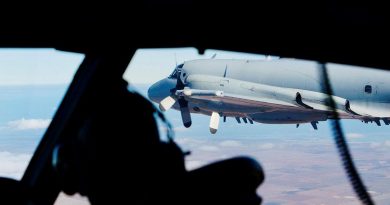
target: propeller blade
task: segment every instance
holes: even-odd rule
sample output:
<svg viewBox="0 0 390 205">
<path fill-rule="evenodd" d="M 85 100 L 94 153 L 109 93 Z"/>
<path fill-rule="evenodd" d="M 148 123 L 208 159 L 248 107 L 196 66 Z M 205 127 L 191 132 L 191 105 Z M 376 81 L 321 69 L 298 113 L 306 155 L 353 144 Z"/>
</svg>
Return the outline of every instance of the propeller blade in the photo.
<svg viewBox="0 0 390 205">
<path fill-rule="evenodd" d="M 318 121 L 312 121 L 311 124 L 315 131 L 316 130 L 319 128 L 317 127 Z"/>
<path fill-rule="evenodd" d="M 179 102 L 181 114 L 183 125 L 187 128 L 191 126 L 192 122 L 190 113 L 188 105 L 188 101 L 187 101 L 184 99 L 179 99 Z"/>
<path fill-rule="evenodd" d="M 209 128 L 210 126 L 210 131 L 213 135 L 214 134 L 217 132 L 219 124 L 219 119 L 220 117 L 218 113 L 214 112 L 213 111 L 210 119 L 210 123 Z"/>
<path fill-rule="evenodd" d="M 169 96 L 165 98 L 159 103 L 159 107 L 161 111 L 165 111 L 170 109 L 175 103 L 176 101 L 173 97 Z"/>
</svg>

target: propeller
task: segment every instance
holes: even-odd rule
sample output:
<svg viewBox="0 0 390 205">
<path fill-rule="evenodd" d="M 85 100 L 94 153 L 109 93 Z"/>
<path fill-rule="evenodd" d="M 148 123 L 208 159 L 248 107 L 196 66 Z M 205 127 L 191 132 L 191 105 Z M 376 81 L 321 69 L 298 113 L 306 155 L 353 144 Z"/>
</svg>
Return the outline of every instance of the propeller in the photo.
<svg viewBox="0 0 390 205">
<path fill-rule="evenodd" d="M 159 106 L 162 111 L 166 111 L 170 109 L 175 103 L 177 101 L 178 101 L 180 108 L 183 125 L 187 128 L 191 126 L 192 122 L 187 100 L 182 96 L 176 96 L 175 93 L 178 90 L 183 90 L 185 86 L 186 73 L 181 69 L 177 67 L 176 70 L 176 76 L 177 80 L 175 88 L 171 90 L 171 95 L 163 99 L 159 104 Z"/>
</svg>

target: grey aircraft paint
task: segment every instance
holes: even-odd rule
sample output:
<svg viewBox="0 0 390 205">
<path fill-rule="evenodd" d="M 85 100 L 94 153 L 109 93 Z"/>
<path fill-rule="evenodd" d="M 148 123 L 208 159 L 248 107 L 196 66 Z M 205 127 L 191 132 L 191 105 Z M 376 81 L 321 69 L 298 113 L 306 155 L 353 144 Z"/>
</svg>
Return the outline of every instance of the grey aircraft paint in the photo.
<svg viewBox="0 0 390 205">
<path fill-rule="evenodd" d="M 155 102 L 160 103 L 160 107 L 164 109 L 174 108 L 182 112 L 183 122 L 187 121 L 188 127 L 191 123 L 189 112 L 210 115 L 214 112 L 221 116 L 246 118 L 260 123 L 285 124 L 311 123 L 315 129 L 317 121 L 324 121 L 333 117 L 326 103 L 326 95 L 322 93 L 321 78 L 318 64 L 314 62 L 294 59 L 260 60 L 253 61 L 245 60 L 202 59 L 204 60 L 194 60 L 185 62 L 177 67 L 171 76 L 156 83 L 149 88 L 148 93 L 149 98 Z M 379 125 L 381 120 L 388 124 L 390 115 L 390 73 L 385 71 L 353 66 L 340 65 L 327 63 L 329 76 L 334 92 L 334 98 L 341 118 L 348 119 L 358 119 L 364 122 L 375 122 Z M 210 130 L 212 134 L 216 132 L 219 120 L 214 114 L 210 122 Z M 189 108 L 181 106 L 178 102 L 187 102 Z"/>
</svg>

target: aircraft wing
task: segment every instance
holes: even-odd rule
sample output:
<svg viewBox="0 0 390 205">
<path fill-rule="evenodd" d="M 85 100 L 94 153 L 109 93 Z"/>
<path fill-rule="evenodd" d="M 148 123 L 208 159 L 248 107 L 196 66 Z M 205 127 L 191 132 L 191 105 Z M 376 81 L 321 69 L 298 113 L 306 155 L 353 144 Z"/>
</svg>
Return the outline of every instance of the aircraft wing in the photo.
<svg viewBox="0 0 390 205">
<path fill-rule="evenodd" d="M 299 112 L 316 111 L 327 112 L 331 112 L 331 108 L 325 104 L 326 95 L 321 93 L 317 93 L 309 91 L 294 89 L 283 88 L 279 90 L 275 89 L 272 95 L 241 95 L 214 90 L 199 90 L 186 88 L 186 89 L 176 91 L 176 95 L 185 97 L 189 101 L 195 101 L 204 100 L 208 102 L 213 102 L 217 105 L 224 105 L 231 106 L 233 110 L 236 107 L 249 113 L 258 112 L 268 112 L 278 110 L 287 110 Z M 349 116 L 353 119 L 353 115 L 359 116 L 348 111 L 345 105 L 347 101 L 345 99 L 334 97 L 337 105 L 337 110 L 340 114 Z"/>
<path fill-rule="evenodd" d="M 194 101 L 204 100 L 208 102 L 214 102 L 216 106 L 226 105 L 230 106 L 232 110 L 237 109 L 237 113 L 246 113 L 248 114 L 262 112 L 284 111 L 286 110 L 298 112 L 307 112 L 311 110 L 315 112 L 325 112 L 331 114 L 332 112 L 330 107 L 326 105 L 326 94 L 303 90 L 295 89 L 283 88 L 283 91 L 279 90 L 275 91 L 272 97 L 240 95 L 214 90 L 206 90 L 188 89 L 182 90 L 178 90 L 176 94 L 185 97 L 189 102 Z M 367 123 L 368 122 L 374 122 L 380 126 L 380 120 L 383 120 L 386 125 L 390 123 L 390 107 L 388 103 L 379 103 L 352 101 L 335 96 L 333 96 L 339 117 L 347 119 L 357 119 Z"/>
</svg>

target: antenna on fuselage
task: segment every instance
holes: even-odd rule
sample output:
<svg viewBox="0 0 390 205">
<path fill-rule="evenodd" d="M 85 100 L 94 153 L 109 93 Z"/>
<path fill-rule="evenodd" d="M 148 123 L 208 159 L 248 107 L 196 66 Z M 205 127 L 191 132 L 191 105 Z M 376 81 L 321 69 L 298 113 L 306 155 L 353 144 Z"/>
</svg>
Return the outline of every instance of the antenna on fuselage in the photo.
<svg viewBox="0 0 390 205">
<path fill-rule="evenodd" d="M 211 59 L 215 59 L 215 58 L 217 54 L 218 53 L 214 53 L 212 57 L 211 58 Z"/>
</svg>

